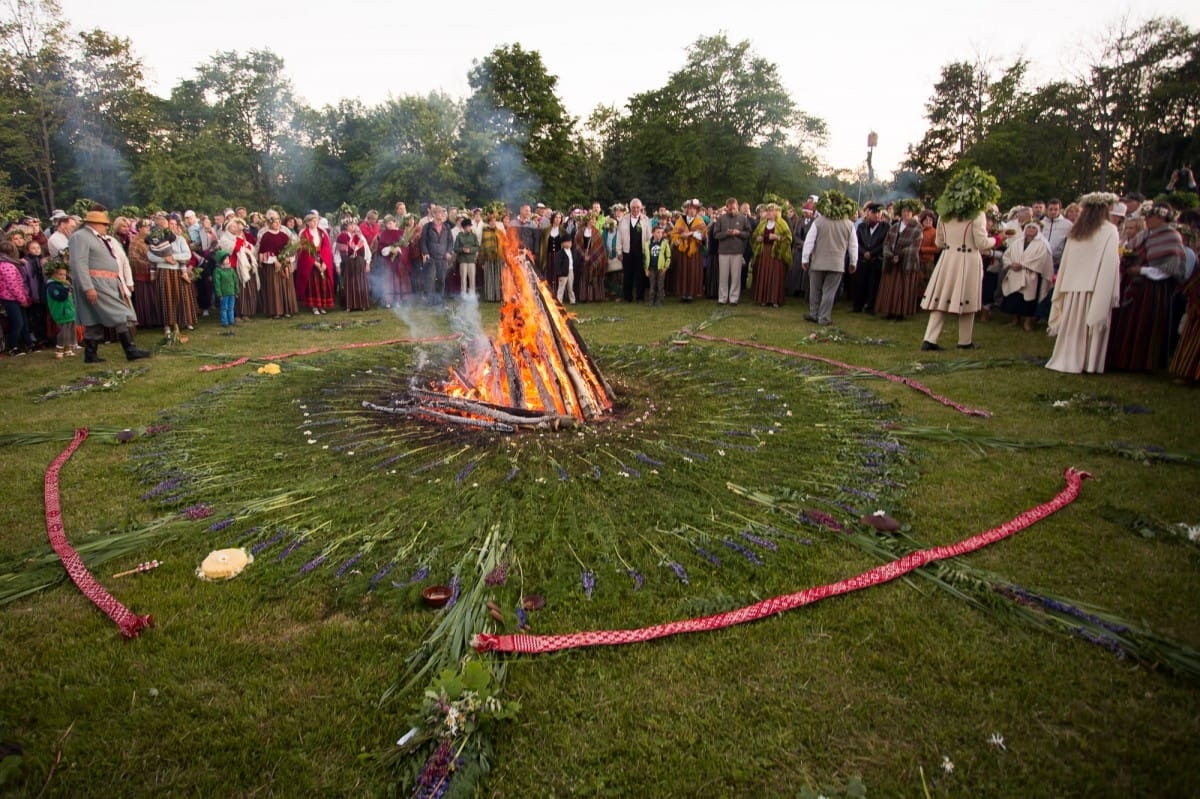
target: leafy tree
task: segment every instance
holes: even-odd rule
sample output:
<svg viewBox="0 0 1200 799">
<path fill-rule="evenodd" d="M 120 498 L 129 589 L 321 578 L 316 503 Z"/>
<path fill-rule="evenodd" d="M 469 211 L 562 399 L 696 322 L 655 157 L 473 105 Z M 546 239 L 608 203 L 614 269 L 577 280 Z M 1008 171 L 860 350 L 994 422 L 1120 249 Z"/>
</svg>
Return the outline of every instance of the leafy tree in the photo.
<svg viewBox="0 0 1200 799">
<path fill-rule="evenodd" d="M 634 96 L 628 103 L 629 114 L 608 124 L 603 169 L 625 176 L 627 193 L 658 199 L 672 206 L 693 195 L 721 197 L 730 194 L 759 198 L 766 190 L 804 185 L 814 176 L 816 163 L 807 152 L 825 138 L 824 122 L 800 111 L 783 88 L 776 65 L 754 54 L 747 40 L 732 45 L 724 35 L 699 38 L 689 49 L 684 66 L 670 75 L 664 87 Z"/>
<path fill-rule="evenodd" d="M 57 0 L 12 0 L 9 5 L 10 16 L 0 23 L 0 50 L 6 54 L 0 61 L 0 119 L 5 120 L 0 130 L 0 167 L 21 176 L 34 191 L 47 213 L 55 206 L 60 154 L 55 138 L 67 119 L 67 102 L 73 91 L 68 67 L 66 29 Z"/>
<path fill-rule="evenodd" d="M 363 132 L 371 144 L 368 157 L 358 162 L 362 168 L 354 193 L 365 203 L 383 201 L 389 205 L 397 200 L 446 203 L 459 200 L 460 186 L 456 166 L 455 142 L 462 123 L 462 106 L 444 93 L 434 92 L 422 97 L 414 95 L 392 98 L 368 113 L 364 122 Z"/>
<path fill-rule="evenodd" d="M 86 194 L 96 197 L 113 206 L 129 202 L 132 196 L 131 175 L 140 156 L 147 151 L 151 137 L 146 134 L 160 129 L 159 111 L 160 101 L 145 88 L 142 61 L 133 55 L 129 39 L 112 36 L 97 28 L 79 35 L 80 45 L 72 64 L 77 92 L 69 104 L 69 123 L 62 136 L 71 153 L 71 170 L 62 183 L 72 194 Z"/>
<path fill-rule="evenodd" d="M 579 178 L 580 162 L 578 139 L 572 132 L 577 120 L 569 117 L 556 91 L 558 78 L 548 72 L 538 51 L 525 51 L 520 44 L 500 45 L 482 60 L 475 61 L 467 79 L 474 93 L 467 100 L 459 143 L 463 186 L 468 196 L 478 198 L 493 196 L 509 201 L 530 200 L 532 192 L 539 192 L 549 204 L 562 205 L 582 194 Z"/>
</svg>

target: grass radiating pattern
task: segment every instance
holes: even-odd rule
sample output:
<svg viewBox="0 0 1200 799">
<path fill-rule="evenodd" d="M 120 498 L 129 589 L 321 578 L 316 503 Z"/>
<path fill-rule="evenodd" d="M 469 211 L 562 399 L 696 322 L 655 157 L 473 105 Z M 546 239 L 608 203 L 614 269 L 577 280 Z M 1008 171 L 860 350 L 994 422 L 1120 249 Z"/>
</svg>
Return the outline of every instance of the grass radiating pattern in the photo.
<svg viewBox="0 0 1200 799">
<path fill-rule="evenodd" d="M 498 522 L 516 554 L 506 590 L 545 593 L 547 607 L 529 615 L 534 633 L 631 627 L 695 615 L 846 577 L 879 562 L 837 535 L 737 498 L 725 483 L 799 492 L 844 523 L 883 507 L 923 546 L 952 542 L 993 526 L 1054 494 L 1065 465 L 1084 467 L 1098 477 L 1066 511 L 966 560 L 1011 582 L 1103 606 L 1178 641 L 1200 645 L 1193 599 L 1200 580 L 1200 550 L 1183 542 L 1144 538 L 1102 516 L 1105 506 L 1195 525 L 1196 466 L 1140 460 L 1100 448 L 1113 442 L 1194 453 L 1194 393 L 1152 376 L 1060 376 L 1029 362 L 1050 352 L 1044 337 L 980 324 L 981 353 L 919 354 L 920 325 L 837 314 L 847 340 L 810 342 L 799 304 L 710 316 L 711 303 L 651 309 L 621 305 L 577 306 L 585 339 L 624 404 L 616 418 L 593 429 L 501 439 L 445 435 L 364 414 L 361 398 L 385 395 L 414 373 L 432 377 L 454 345 L 427 346 L 431 367 L 409 345 L 318 355 L 283 362 L 283 375 L 259 376 L 251 365 L 205 375 L 182 349 L 159 351 L 136 381 L 35 404 L 38 395 L 89 372 L 83 365 L 37 355 L 5 363 L 0 435 L 171 424 L 171 430 L 128 446 L 89 441 L 61 475 L 66 531 L 76 547 L 132 545 L 93 571 L 131 610 L 154 613 L 156 627 L 125 643 L 68 583 L 0 606 L 0 634 L 5 642 L 0 737 L 23 746 L 22 768 L 0 790 L 35 795 L 57 759 L 47 796 L 395 794 L 395 773 L 373 763 L 408 727 L 414 690 L 378 703 L 438 617 L 420 605 L 420 587 L 449 579 L 455 563 Z M 1121 660 L 1087 641 L 1005 622 L 912 578 L 738 628 L 644 645 L 509 660 L 505 690 L 523 706 L 496 741 L 487 793 L 506 796 L 783 796 L 860 774 L 871 795 L 920 795 L 922 769 L 934 796 L 1192 795 L 1200 752 L 1200 708 L 1194 683 Z M 0 558 L 7 576 L 44 548 L 40 479 L 62 442 L 8 444 L 0 461 Z M 202 324 L 184 349 L 240 356 L 410 335 L 408 328 L 381 310 L 362 317 L 375 323 L 314 330 L 258 319 L 228 339 Z M 916 377 L 939 393 L 994 412 L 992 419 L 968 419 L 896 385 L 719 344 L 669 344 L 684 327 L 790 348 Z M 1055 447 L 1011 449 L 897 435 L 904 448 L 875 471 L 864 458 L 881 418 L 903 429 L 961 430 L 1000 441 L 1061 442 Z M 264 545 L 245 574 L 228 584 L 201 583 L 191 573 L 210 548 Z M 1104 395 L 1153 413 L 1097 414 L 1052 404 L 1075 394 Z M 142 501 L 174 469 L 186 470 L 191 489 L 172 502 Z M 112 581 L 110 575 L 154 557 L 165 563 L 153 572 Z M 191 522 L 178 513 L 197 502 L 212 503 L 212 516 Z M 596 578 L 590 601 L 580 578 L 585 570 Z M 437 317 L 419 313 L 430 329 L 447 330 Z M 743 532 L 774 542 L 776 551 L 742 537 Z M 758 554 L 758 566 L 727 540 Z M 119 369 L 115 345 L 101 351 Z M 668 563 L 686 568 L 685 586 Z M 424 567 L 430 578 L 406 585 Z"/>
</svg>

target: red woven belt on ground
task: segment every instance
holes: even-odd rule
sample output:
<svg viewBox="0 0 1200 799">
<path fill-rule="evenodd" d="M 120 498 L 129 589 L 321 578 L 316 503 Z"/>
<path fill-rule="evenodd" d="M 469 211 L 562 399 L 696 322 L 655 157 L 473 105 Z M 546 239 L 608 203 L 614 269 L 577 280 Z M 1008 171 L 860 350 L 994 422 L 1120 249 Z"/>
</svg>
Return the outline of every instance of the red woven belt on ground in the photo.
<svg viewBox="0 0 1200 799">
<path fill-rule="evenodd" d="M 292 357 L 328 352 L 400 344 L 435 343 L 460 339 L 461 334 L 449 334 L 444 335 L 420 338 L 400 338 L 369 342 L 350 343 L 328 347 L 317 347 L 284 353 L 261 356 L 257 356 L 257 360 L 272 361 L 277 361 Z M 246 364 L 252 359 L 248 356 L 238 358 L 221 364 L 200 366 L 199 372 L 209 372 L 230 368 Z"/>
<path fill-rule="evenodd" d="M 63 564 L 68 574 L 83 594 L 109 616 L 120 628 L 122 635 L 128 638 L 136 637 L 141 629 L 152 625 L 152 616 L 139 616 L 131 612 L 96 581 L 83 563 L 76 551 L 67 541 L 63 524 L 59 495 L 59 471 L 88 436 L 88 428 L 80 428 L 75 431 L 74 439 L 63 452 L 59 454 L 47 470 L 44 481 L 45 514 L 48 537 L 51 545 Z"/>
<path fill-rule="evenodd" d="M 940 403 L 967 415 L 983 417 L 990 417 L 994 414 L 987 410 L 971 408 L 936 393 L 921 383 L 910 378 L 867 367 L 855 365 L 820 356 L 748 341 L 709 336 L 697 333 L 690 333 L 691 337 L 704 341 L 729 344 L 768 351 L 823 363 L 844 369 L 865 372 L 908 387 L 926 395 Z"/>
<path fill-rule="evenodd" d="M 835 596 L 891 581 L 931 562 L 967 554 L 1014 534 L 1049 516 L 1072 502 L 1078 497 L 1083 479 L 1090 477 L 1088 473 L 1069 468 L 1065 472 L 1066 486 L 1052 500 L 1026 511 L 1000 526 L 951 545 L 919 550 L 840 582 L 807 589 L 788 595 L 771 598 L 742 608 L 701 618 L 676 621 L 635 630 L 597 631 L 545 636 L 479 634 L 472 643 L 479 652 L 493 651 L 538 654 L 573 648 L 642 642 L 679 634 L 714 630 L 761 619 Z"/>
</svg>

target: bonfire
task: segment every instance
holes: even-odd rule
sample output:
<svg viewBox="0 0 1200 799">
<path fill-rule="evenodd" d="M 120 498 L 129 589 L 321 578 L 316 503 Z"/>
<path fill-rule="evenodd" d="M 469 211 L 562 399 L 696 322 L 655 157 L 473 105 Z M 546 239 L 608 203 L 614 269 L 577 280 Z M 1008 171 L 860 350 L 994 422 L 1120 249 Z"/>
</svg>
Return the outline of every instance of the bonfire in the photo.
<svg viewBox="0 0 1200 799">
<path fill-rule="evenodd" d="M 499 329 L 495 338 L 480 336 L 462 346 L 463 365 L 449 367 L 449 377 L 426 388 L 413 388 L 405 395 L 393 397 L 388 405 L 363 402 L 364 407 L 388 413 L 498 432 L 513 432 L 522 428 L 554 429 L 600 420 L 612 411 L 614 394 L 597 367 L 571 318 L 557 301 L 546 282 L 538 278 L 527 251 L 519 247 L 515 238 L 509 238 L 505 245 Z"/>
</svg>

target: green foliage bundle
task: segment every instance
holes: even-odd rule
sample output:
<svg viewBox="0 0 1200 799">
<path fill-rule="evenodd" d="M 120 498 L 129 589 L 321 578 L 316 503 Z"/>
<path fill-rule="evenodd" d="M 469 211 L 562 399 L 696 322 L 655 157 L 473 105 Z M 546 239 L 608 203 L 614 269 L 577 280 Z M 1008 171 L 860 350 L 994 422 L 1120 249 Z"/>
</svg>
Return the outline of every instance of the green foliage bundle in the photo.
<svg viewBox="0 0 1200 799">
<path fill-rule="evenodd" d="M 897 216 L 905 209 L 910 210 L 915 215 L 920 214 L 924 207 L 923 203 L 918 198 L 904 198 L 894 202 L 893 207 Z"/>
<path fill-rule="evenodd" d="M 960 169 L 952 175 L 945 189 L 936 202 L 936 208 L 941 218 L 967 221 L 972 219 L 999 200 L 1001 191 L 995 177 L 977 166 L 971 165 Z"/>
<path fill-rule="evenodd" d="M 858 210 L 857 203 L 843 193 L 833 188 L 822 193 L 815 205 L 816 211 L 824 217 L 832 220 L 853 219 Z"/>
</svg>

